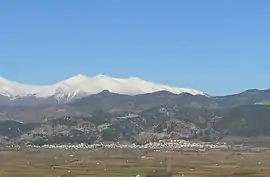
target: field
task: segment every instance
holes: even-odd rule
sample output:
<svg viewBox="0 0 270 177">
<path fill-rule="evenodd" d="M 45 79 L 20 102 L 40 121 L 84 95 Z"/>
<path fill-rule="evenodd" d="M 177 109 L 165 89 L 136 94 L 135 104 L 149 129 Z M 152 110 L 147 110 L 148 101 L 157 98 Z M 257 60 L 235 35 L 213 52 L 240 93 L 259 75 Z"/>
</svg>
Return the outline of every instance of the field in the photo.
<svg viewBox="0 0 270 177">
<path fill-rule="evenodd" d="M 0 151 L 0 177 L 63 177 L 67 176 L 72 177 L 121 177 L 136 176 L 137 173 L 142 177 L 149 175 L 153 175 L 161 177 L 166 175 L 170 176 L 168 172 L 173 176 L 198 177 L 270 177 L 270 152 L 233 152 L 229 151 L 223 152 L 216 151 L 198 152 L 176 152 L 163 150 L 159 152 L 155 152 L 151 150 L 112 149 L 104 149 L 95 151 L 86 149 L 82 150 L 60 149 L 26 149 L 18 151 Z"/>
</svg>

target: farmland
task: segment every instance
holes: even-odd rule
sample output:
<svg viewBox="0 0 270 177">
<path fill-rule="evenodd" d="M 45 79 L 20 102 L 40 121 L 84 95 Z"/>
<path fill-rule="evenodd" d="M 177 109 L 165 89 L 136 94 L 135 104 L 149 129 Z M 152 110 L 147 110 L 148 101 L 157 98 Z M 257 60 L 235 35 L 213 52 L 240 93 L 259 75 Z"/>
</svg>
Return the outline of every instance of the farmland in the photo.
<svg viewBox="0 0 270 177">
<path fill-rule="evenodd" d="M 0 177 L 92 177 L 96 176 L 103 177 L 119 177 L 136 176 L 138 173 L 141 177 L 150 176 L 170 176 L 201 177 L 270 177 L 270 152 L 266 151 L 262 152 L 244 152 L 222 151 L 216 151 L 212 150 L 204 152 L 178 151 L 165 150 L 155 151 L 148 149 L 139 150 L 137 149 L 101 149 L 97 150 L 81 149 L 44 149 L 25 148 L 18 151 L 0 151 Z"/>
</svg>

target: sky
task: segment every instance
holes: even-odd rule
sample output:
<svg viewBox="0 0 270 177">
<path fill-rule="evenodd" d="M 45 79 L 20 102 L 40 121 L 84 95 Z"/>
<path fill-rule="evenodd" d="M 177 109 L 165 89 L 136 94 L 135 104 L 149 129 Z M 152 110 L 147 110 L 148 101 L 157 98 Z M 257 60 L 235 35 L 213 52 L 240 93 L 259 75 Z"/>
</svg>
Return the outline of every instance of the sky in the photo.
<svg viewBox="0 0 270 177">
<path fill-rule="evenodd" d="M 98 74 L 104 74 L 115 77 L 139 77 L 149 81 L 182 87 L 196 88 L 212 95 L 221 95 L 235 93 L 251 88 L 265 89 L 270 87 L 270 0 L 203 0 L 190 0 L 186 1 L 176 0 L 83 0 L 78 1 L 72 0 L 48 0 L 44 1 L 30 0 L 19 1 L 1 0 L 0 5 L 0 76 L 23 83 L 40 85 L 53 83 L 77 74 L 82 74 L 90 76 Z"/>
</svg>

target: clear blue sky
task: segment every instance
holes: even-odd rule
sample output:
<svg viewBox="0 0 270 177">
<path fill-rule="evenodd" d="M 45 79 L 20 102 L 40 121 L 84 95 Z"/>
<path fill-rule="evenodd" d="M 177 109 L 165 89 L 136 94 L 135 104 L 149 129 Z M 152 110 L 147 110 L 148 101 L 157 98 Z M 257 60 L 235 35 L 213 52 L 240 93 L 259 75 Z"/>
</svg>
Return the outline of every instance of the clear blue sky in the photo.
<svg viewBox="0 0 270 177">
<path fill-rule="evenodd" d="M 214 0 L 210 1 L 192 0 L 183 1 L 179 0 L 72 0 L 29 0 L 19 1 L 1 0 L 0 5 L 0 75 L 9 79 L 31 84 L 50 84 L 76 74 L 94 75 L 101 73 L 117 77 L 125 77 L 134 76 L 157 82 L 176 86 L 196 88 L 213 95 L 232 93 L 241 91 L 248 88 L 270 88 L 270 0 Z"/>
</svg>

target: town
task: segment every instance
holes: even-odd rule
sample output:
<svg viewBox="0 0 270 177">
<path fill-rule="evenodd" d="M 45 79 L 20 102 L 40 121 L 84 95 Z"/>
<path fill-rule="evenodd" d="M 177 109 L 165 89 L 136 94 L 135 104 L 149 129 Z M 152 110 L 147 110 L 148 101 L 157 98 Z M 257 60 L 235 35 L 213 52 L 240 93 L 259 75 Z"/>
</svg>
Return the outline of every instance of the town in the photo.
<svg viewBox="0 0 270 177">
<path fill-rule="evenodd" d="M 161 140 L 157 142 L 151 142 L 143 145 L 131 144 L 122 144 L 118 142 L 108 143 L 88 144 L 82 143 L 78 144 L 74 144 L 58 145 L 57 144 L 51 145 L 44 145 L 40 146 L 34 145 L 28 145 L 28 147 L 39 148 L 57 148 L 62 149 L 60 148 L 72 149 L 70 148 L 79 149 L 89 149 L 106 148 L 110 148 L 117 149 L 115 148 L 123 149 L 127 148 L 134 149 L 197 149 L 201 151 L 203 150 L 210 149 L 216 149 L 225 150 L 231 148 L 232 146 L 225 143 L 219 143 L 199 142 L 193 142 L 182 140 L 173 140 L 167 141 Z"/>
</svg>

